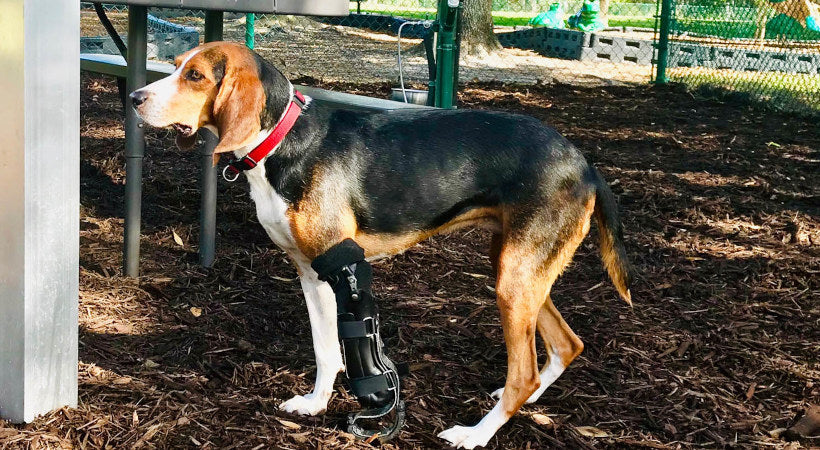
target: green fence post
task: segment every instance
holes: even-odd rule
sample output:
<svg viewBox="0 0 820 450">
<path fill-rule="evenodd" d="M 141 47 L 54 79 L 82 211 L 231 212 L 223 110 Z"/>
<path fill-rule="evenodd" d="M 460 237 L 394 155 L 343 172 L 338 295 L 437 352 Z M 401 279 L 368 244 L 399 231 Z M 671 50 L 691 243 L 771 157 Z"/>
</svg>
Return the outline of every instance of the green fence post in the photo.
<svg viewBox="0 0 820 450">
<path fill-rule="evenodd" d="M 438 33 L 436 59 L 437 69 L 436 79 L 435 106 L 442 108 L 452 108 L 453 104 L 455 73 L 456 38 L 457 13 L 459 4 L 459 0 L 440 0 L 438 6 L 437 19 L 439 27 Z"/>
<path fill-rule="evenodd" d="M 671 27 L 672 5 L 672 0 L 661 0 L 661 8 L 659 34 L 658 47 L 657 73 L 655 82 L 658 84 L 665 84 L 669 81 L 666 72 L 668 63 L 669 41 L 669 36 Z"/>
<path fill-rule="evenodd" d="M 245 36 L 245 43 L 248 48 L 253 49 L 255 44 L 255 13 L 246 13 Z"/>
</svg>

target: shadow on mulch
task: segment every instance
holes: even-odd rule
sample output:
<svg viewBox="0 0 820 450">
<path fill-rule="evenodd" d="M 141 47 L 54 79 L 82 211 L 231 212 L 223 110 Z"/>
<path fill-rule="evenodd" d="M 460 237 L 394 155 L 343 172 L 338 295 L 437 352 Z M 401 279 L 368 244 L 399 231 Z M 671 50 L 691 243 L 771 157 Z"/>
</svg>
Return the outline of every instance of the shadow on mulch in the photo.
<svg viewBox="0 0 820 450">
<path fill-rule="evenodd" d="M 645 87 L 576 88 L 571 86 L 511 86 L 487 83 L 466 85 L 461 92 L 461 107 L 503 109 L 531 114 L 556 127 L 597 163 L 619 197 L 629 253 L 636 268 L 633 309 L 620 302 L 601 270 L 595 233 L 583 243 L 572 266 L 554 287 L 553 301 L 586 345 L 585 351 L 536 404 L 526 406 L 490 442 L 496 448 L 596 448 L 787 447 L 776 435 L 810 405 L 820 403 L 820 304 L 820 205 L 817 181 L 819 138 L 812 122 L 699 99 L 681 92 Z M 219 183 L 218 259 L 213 270 L 196 266 L 198 192 L 196 155 L 177 151 L 168 132 L 149 131 L 146 163 L 141 278 L 133 280 L 120 277 L 123 180 L 121 110 L 113 81 L 83 77 L 80 351 L 80 407 L 57 411 L 21 427 L 0 422 L 0 443 L 12 447 L 120 447 L 313 448 L 369 447 L 343 432 L 345 416 L 357 406 L 340 385 L 324 416 L 299 418 L 276 409 L 289 396 L 309 392 L 315 371 L 308 320 L 295 271 L 263 233 L 243 183 Z M 480 231 L 465 231 L 428 240 L 402 255 L 375 264 L 375 276 L 389 352 L 396 360 L 409 362 L 413 371 L 405 385 L 409 423 L 398 439 L 384 448 L 441 448 L 436 432 L 457 423 L 472 425 L 494 404 L 488 394 L 503 384 L 506 357 L 492 290 L 494 283 L 487 254 L 489 235 Z M 390 93 L 387 85 L 336 85 L 324 87 L 385 97 Z M 596 427 L 606 437 L 592 438 L 580 427 Z"/>
</svg>

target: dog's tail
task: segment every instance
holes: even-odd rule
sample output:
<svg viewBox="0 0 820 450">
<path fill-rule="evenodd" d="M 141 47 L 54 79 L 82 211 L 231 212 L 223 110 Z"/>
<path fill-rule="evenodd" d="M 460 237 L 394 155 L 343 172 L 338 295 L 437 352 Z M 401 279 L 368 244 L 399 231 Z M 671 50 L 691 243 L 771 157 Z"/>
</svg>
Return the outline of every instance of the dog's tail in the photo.
<svg viewBox="0 0 820 450">
<path fill-rule="evenodd" d="M 594 214 L 599 230 L 602 262 L 622 300 L 632 305 L 630 288 L 631 280 L 631 268 L 628 260 L 623 242 L 623 231 L 616 202 L 613 194 L 609 187 L 598 171 L 590 165 L 590 171 L 596 187 L 596 197 Z"/>
</svg>

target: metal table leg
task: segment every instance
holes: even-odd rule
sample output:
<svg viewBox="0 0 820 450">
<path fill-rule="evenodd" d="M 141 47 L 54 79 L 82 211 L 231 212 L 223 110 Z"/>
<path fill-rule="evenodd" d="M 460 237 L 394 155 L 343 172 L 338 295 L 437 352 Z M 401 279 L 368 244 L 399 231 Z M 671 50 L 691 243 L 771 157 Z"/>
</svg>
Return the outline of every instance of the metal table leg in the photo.
<svg viewBox="0 0 820 450">
<path fill-rule="evenodd" d="M 134 277 L 139 276 L 139 253 L 141 218 L 142 168 L 145 146 L 143 124 L 132 106 L 131 99 L 126 96 L 125 110 L 126 114 L 125 124 L 126 144 L 125 154 L 126 162 L 125 214 L 123 266 L 125 276 Z M 129 93 L 146 85 L 147 35 L 147 6 L 129 6 L 128 18 L 128 55 L 127 62 L 128 70 L 126 86 Z"/>
<path fill-rule="evenodd" d="M 219 140 L 209 132 L 205 131 L 205 142 L 202 147 L 200 153 L 201 188 L 200 225 L 199 248 L 199 261 L 202 266 L 209 267 L 213 265 L 215 257 L 215 247 L 217 187 L 217 172 L 213 165 L 213 151 Z M 206 11 L 205 26 L 205 42 L 220 41 L 223 35 L 223 13 L 219 11 Z"/>
</svg>

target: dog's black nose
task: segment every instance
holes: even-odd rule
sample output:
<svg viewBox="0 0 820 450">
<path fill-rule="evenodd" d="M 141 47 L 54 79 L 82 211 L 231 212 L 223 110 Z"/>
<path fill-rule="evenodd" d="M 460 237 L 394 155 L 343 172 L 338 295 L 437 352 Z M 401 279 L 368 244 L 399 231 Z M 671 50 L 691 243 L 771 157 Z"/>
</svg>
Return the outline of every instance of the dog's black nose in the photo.
<svg viewBox="0 0 820 450">
<path fill-rule="evenodd" d="M 145 102 L 148 96 L 148 94 L 143 91 L 139 90 L 138 90 L 131 93 L 130 96 L 133 106 L 138 106 Z"/>
</svg>

